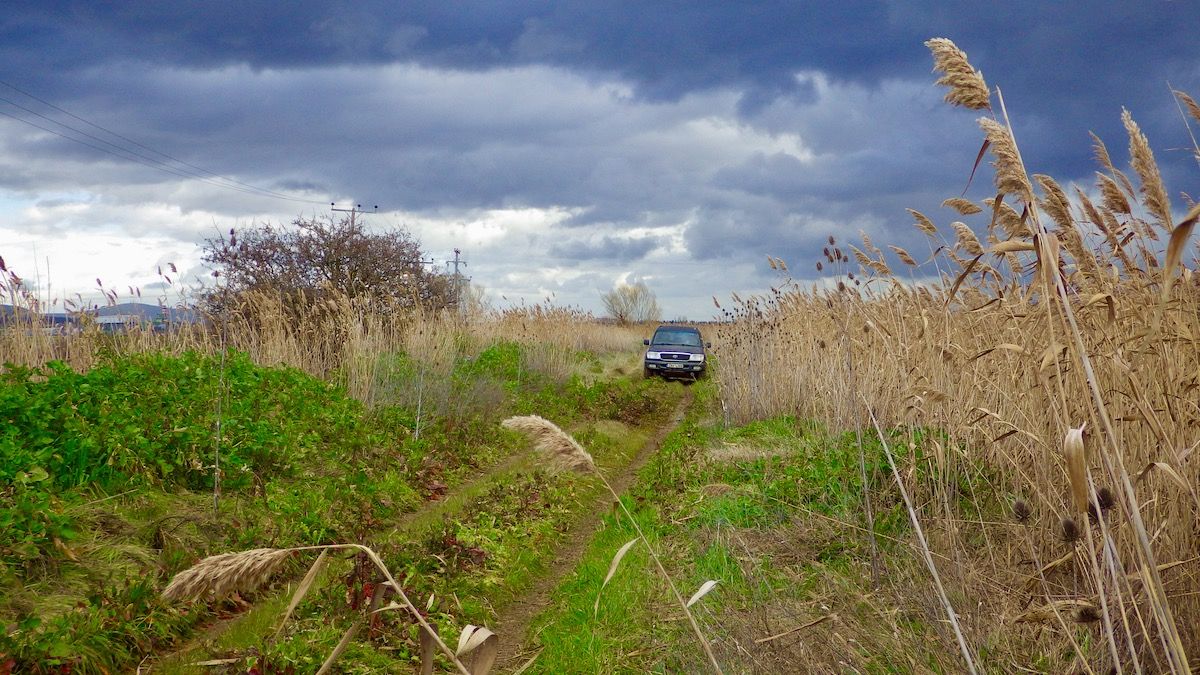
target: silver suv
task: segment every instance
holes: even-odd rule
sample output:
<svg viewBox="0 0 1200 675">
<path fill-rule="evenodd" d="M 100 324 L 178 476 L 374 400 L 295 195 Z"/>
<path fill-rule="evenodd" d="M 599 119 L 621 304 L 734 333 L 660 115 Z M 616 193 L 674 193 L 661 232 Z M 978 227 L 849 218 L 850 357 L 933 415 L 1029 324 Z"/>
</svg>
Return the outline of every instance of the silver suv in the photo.
<svg viewBox="0 0 1200 675">
<path fill-rule="evenodd" d="M 711 344 L 703 341 L 700 332 L 697 328 L 686 326 L 662 325 L 657 328 L 652 338 L 642 341 L 647 348 L 644 357 L 643 377 L 648 378 L 656 375 L 666 377 L 697 379 L 703 376 L 706 370 L 706 348 L 711 348 Z"/>
</svg>

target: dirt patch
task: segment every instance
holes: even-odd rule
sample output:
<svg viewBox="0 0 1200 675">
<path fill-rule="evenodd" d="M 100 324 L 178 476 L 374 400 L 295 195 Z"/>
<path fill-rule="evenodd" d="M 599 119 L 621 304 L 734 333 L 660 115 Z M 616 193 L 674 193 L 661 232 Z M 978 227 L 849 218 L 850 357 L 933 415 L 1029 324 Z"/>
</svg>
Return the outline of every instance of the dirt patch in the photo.
<svg viewBox="0 0 1200 675">
<path fill-rule="evenodd" d="M 501 611 L 493 631 L 500 637 L 500 651 L 495 672 L 508 672 L 519 668 L 536 653 L 524 647 L 530 622 L 551 605 L 551 595 L 566 575 L 577 567 L 588 545 L 599 526 L 602 515 L 610 510 L 612 497 L 605 491 L 595 499 L 594 506 L 572 529 L 567 538 L 554 553 L 554 561 L 550 567 L 526 593 L 509 603 Z M 608 480 L 618 494 L 624 493 L 635 481 L 637 473 L 657 450 L 670 432 L 682 421 L 693 398 L 691 390 L 685 390 L 684 396 L 677 405 L 670 418 L 642 447 L 633 460 L 618 473 L 608 476 Z"/>
</svg>

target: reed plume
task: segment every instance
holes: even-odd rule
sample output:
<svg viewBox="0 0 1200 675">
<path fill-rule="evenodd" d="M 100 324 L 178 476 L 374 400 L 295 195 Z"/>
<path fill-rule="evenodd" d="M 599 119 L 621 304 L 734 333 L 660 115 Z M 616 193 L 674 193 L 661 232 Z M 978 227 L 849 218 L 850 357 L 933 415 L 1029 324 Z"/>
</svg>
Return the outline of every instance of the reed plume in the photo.
<svg viewBox="0 0 1200 675">
<path fill-rule="evenodd" d="M 1013 194 L 1026 203 L 1032 202 L 1032 189 L 1021 162 L 1016 145 L 1009 128 L 993 119 L 985 117 L 978 120 L 979 125 L 984 131 L 989 142 L 989 147 L 994 159 L 992 165 L 995 169 L 995 185 L 1002 194 Z"/>
<path fill-rule="evenodd" d="M 950 104 L 974 110 L 991 109 L 990 102 L 989 89 L 981 73 L 971 66 L 964 52 L 950 40 L 945 38 L 934 38 L 925 42 L 925 46 L 929 48 L 934 58 L 934 70 L 943 73 L 935 84 L 949 87 L 944 99 Z"/>
<path fill-rule="evenodd" d="M 536 415 L 517 416 L 506 419 L 501 423 L 502 427 L 525 434 L 533 441 L 536 449 L 545 460 L 556 470 L 565 471 L 589 472 L 597 470 L 593 458 L 577 441 L 550 421 Z"/>
<path fill-rule="evenodd" d="M 941 205 L 952 208 L 961 215 L 967 216 L 979 213 L 983 210 L 977 204 L 967 199 L 959 197 L 952 197 L 943 201 Z"/>
<path fill-rule="evenodd" d="M 220 554 L 208 557 L 177 575 L 163 592 L 163 597 L 170 601 L 215 600 L 234 592 L 250 592 L 262 586 L 291 554 L 293 550 L 287 549 L 260 548 L 240 552 Z"/>
<path fill-rule="evenodd" d="M 1130 144 L 1129 148 L 1133 167 L 1142 182 L 1141 190 L 1144 204 L 1149 212 L 1157 218 L 1164 229 L 1170 232 L 1172 225 L 1169 202 L 1164 184 L 1148 140 L 1127 109 L 1122 111 L 1122 121 L 1129 136 Z"/>
</svg>

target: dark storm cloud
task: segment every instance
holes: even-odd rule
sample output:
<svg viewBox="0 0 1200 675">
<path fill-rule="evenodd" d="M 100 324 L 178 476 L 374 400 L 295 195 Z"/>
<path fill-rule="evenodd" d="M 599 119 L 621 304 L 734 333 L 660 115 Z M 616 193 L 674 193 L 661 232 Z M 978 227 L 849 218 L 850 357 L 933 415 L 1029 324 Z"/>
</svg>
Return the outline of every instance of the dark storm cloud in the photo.
<svg viewBox="0 0 1200 675">
<path fill-rule="evenodd" d="M 674 101 L 690 92 L 724 87 L 740 93 L 739 113 L 751 120 L 778 98 L 812 100 L 812 86 L 793 77 L 799 70 L 818 70 L 834 78 L 876 86 L 883 78 L 928 73 L 930 60 L 920 42 L 933 35 L 953 36 L 992 83 L 1003 86 L 1030 164 L 1078 175 L 1090 167 L 1077 148 L 1091 129 L 1108 138 L 1120 135 L 1120 106 L 1129 106 L 1153 138 L 1178 130 L 1179 121 L 1166 95 L 1166 82 L 1194 91 L 1200 84 L 1188 2 L 1155 2 L 1152 7 L 1126 2 L 1089 3 L 1085 9 L 1069 3 L 1015 2 L 997 6 L 924 2 L 757 3 L 531 2 L 479 3 L 468 7 L 442 2 L 340 2 L 245 0 L 237 2 L 10 2 L 0 23 L 0 61 L 11 65 L 4 78 L 59 99 L 94 95 L 140 103 L 137 85 L 129 82 L 149 64 L 207 69 L 239 65 L 280 69 L 403 62 L 476 71 L 525 64 L 544 64 L 631 82 L 638 97 Z M 229 122 L 222 114 L 182 103 L 159 111 L 173 126 L 201 135 Z M 470 176 L 477 163 L 456 168 L 454 158 L 436 158 L 432 175 L 461 173 L 481 189 L 475 204 L 492 203 L 515 188 Z M 469 138 L 451 123 L 423 136 L 423 141 L 450 147 Z M 510 138 L 552 131 L 514 126 L 489 130 Z M 425 187 L 411 195 L 438 202 L 446 197 Z M 338 105 L 339 101 L 313 99 L 311 108 Z M 415 178 L 398 171 L 398 182 Z"/>
<path fill-rule="evenodd" d="M 1113 0 L 1082 5 L 1029 1 L 993 4 L 855 0 L 832 3 L 762 2 L 750 4 L 718 1 L 680 3 L 515 1 L 466 5 L 433 0 L 398 3 L 387 0 L 344 2 L 262 0 L 98 3 L 80 0 L 72 2 L 9 2 L 0 27 L 0 49 L 7 63 L 64 72 L 119 59 L 195 67 L 217 67 L 236 63 L 277 68 L 408 61 L 467 70 L 536 63 L 615 74 L 637 84 L 640 95 L 671 100 L 691 91 L 721 86 L 745 91 L 747 109 L 756 109 L 773 97 L 805 90 L 791 75 L 800 68 L 820 69 L 836 77 L 869 82 L 906 73 L 929 62 L 920 41 L 935 35 L 951 35 L 988 75 L 1000 75 L 1021 107 L 1041 115 L 1053 110 L 1088 119 L 1094 109 L 1162 92 L 1164 80 L 1195 78 L 1195 48 L 1190 32 L 1195 9 L 1185 2 L 1128 3 Z"/>
<path fill-rule="evenodd" d="M 910 245 L 914 237 L 904 207 L 920 208 L 942 225 L 955 218 L 939 202 L 963 189 L 981 138 L 972 114 L 942 104 L 922 41 L 937 34 L 954 38 L 992 85 L 1002 86 L 1025 160 L 1032 171 L 1090 183 L 1090 129 L 1105 139 L 1120 164 L 1127 144 L 1119 121 L 1122 104 L 1130 108 L 1155 145 L 1169 188 L 1186 188 L 1196 171 L 1186 152 L 1169 150 L 1189 142 L 1165 83 L 1200 95 L 1200 54 L 1191 38 L 1194 9 L 1185 2 L 1011 3 L 848 2 L 480 2 L 211 0 L 203 2 L 8 2 L 0 21 L 0 78 L 187 162 L 269 189 L 298 191 L 303 201 L 278 203 L 195 180 L 185 184 L 161 170 L 122 160 L 0 117 L 0 189 L 41 201 L 46 232 L 90 227 L 71 207 L 79 191 L 101 195 L 105 218 L 92 227 L 115 230 L 125 204 L 164 204 L 180 213 L 252 219 L 268 213 L 311 211 L 334 199 L 452 220 L 471 210 L 539 208 L 568 211 L 543 241 L 561 259 L 628 263 L 652 261 L 660 244 L 694 259 L 810 258 L 828 234 L 853 238 L 861 228 L 884 242 Z M 967 195 L 978 200 L 992 191 L 986 166 Z M 1 85 L 0 95 L 67 119 Z M 185 225 L 161 224 L 182 239 L 199 227 L 198 217 Z M 563 284 L 602 286 L 611 279 L 587 276 Z M 161 211 L 148 209 L 144 224 L 123 226 L 141 233 Z M 642 234 L 677 227 L 677 241 Z"/>
<path fill-rule="evenodd" d="M 816 69 L 836 78 L 867 83 L 928 70 L 929 59 L 920 42 L 933 35 L 951 35 L 993 82 L 1003 85 L 1017 116 L 1018 131 L 1030 116 L 1051 120 L 1044 134 L 1031 135 L 1030 142 L 1057 139 L 1067 124 L 1115 132 L 1121 104 L 1133 106 L 1151 129 L 1176 122 L 1162 102 L 1167 81 L 1195 88 L 1200 77 L 1191 30 L 1194 8 L 1184 2 L 1133 3 L 1113 1 L 1086 4 L 1021 1 L 1000 6 L 965 3 L 854 1 L 834 3 L 765 2 L 749 4 L 718 1 L 684 3 L 519 1 L 465 5 L 433 0 L 398 3 L 382 0 L 335 2 L 265 0 L 101 3 L 78 0 L 71 2 L 9 2 L 0 25 L 0 61 L 11 65 L 6 77 L 62 95 L 78 71 L 108 66 L 137 70 L 139 62 L 208 69 L 243 63 L 257 69 L 406 62 L 471 70 L 537 63 L 618 77 L 634 84 L 638 96 L 671 101 L 690 92 L 724 86 L 742 92 L 742 112 L 750 116 L 780 96 L 811 96 L 810 87 L 792 77 L 797 70 Z M 1047 161 L 1070 162 L 1055 143 L 1046 143 Z"/>
</svg>

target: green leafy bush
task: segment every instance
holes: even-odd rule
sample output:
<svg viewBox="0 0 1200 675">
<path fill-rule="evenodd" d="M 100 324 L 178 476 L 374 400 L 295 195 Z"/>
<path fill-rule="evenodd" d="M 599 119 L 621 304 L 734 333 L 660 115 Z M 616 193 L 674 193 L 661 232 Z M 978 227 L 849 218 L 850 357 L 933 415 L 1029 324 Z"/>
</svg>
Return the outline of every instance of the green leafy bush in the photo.
<svg viewBox="0 0 1200 675">
<path fill-rule="evenodd" d="M 254 475 L 260 480 L 285 474 L 314 451 L 331 444 L 361 444 L 352 421 L 359 416 L 359 405 L 326 384 L 295 369 L 258 367 L 244 354 L 230 351 L 223 365 L 219 356 L 144 354 L 113 359 L 83 375 L 56 361 L 39 370 L 6 365 L 0 383 L 0 482 L 14 482 L 19 474 L 47 473 L 49 486 L 68 488 L 94 483 L 111 490 L 148 482 L 202 489 L 210 485 L 219 406 L 221 461 L 225 489 L 238 489 L 250 484 Z"/>
</svg>

